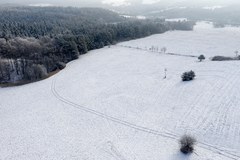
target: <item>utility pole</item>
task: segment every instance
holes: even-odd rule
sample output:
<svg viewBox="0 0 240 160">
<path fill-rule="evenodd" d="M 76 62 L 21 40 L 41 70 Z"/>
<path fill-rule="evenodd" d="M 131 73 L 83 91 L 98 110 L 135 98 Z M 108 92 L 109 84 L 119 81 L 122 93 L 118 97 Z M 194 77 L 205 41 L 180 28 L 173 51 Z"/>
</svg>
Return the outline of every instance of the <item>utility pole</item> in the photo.
<svg viewBox="0 0 240 160">
<path fill-rule="evenodd" d="M 164 75 L 165 73 L 164 78 L 165 80 L 167 77 L 167 68 L 164 69 Z"/>
</svg>

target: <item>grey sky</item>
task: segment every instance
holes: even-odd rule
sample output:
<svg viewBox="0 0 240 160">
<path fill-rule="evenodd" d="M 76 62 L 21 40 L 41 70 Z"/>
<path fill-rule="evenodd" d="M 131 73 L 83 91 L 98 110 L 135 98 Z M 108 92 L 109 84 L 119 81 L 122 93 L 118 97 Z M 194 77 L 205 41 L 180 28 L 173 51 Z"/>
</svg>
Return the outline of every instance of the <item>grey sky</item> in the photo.
<svg viewBox="0 0 240 160">
<path fill-rule="evenodd" d="M 162 4 L 168 4 L 173 5 L 177 4 L 188 5 L 195 5 L 199 4 L 204 5 L 227 5 L 236 3 L 240 3 L 239 0 L 0 0 L 0 3 L 9 3 L 28 4 L 51 4 L 55 5 L 74 6 L 98 6 L 102 4 L 108 5 L 119 6 L 124 6 L 140 4 L 142 5 L 142 4 L 146 5 L 157 4 L 161 5 Z"/>
</svg>

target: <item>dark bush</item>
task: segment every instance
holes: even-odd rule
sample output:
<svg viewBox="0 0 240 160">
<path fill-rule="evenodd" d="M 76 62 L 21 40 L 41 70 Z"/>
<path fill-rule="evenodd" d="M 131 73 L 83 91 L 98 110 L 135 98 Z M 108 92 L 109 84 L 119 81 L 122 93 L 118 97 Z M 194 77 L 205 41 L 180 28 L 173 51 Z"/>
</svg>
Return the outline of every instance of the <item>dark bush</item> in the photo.
<svg viewBox="0 0 240 160">
<path fill-rule="evenodd" d="M 188 135 L 184 135 L 180 140 L 179 142 L 180 144 L 180 151 L 184 154 L 189 154 L 193 152 L 194 150 L 194 146 L 196 142 L 196 139 L 193 137 Z"/>
<path fill-rule="evenodd" d="M 188 71 L 190 72 L 184 72 L 181 77 L 182 77 L 182 81 L 190 81 L 194 79 L 196 75 L 195 74 L 193 71 Z"/>
<path fill-rule="evenodd" d="M 224 61 L 237 60 L 236 58 L 230 57 L 218 56 L 214 56 L 212 59 L 212 61 Z"/>
<path fill-rule="evenodd" d="M 205 56 L 204 55 L 200 55 L 198 58 L 200 62 L 204 60 L 205 60 Z"/>
</svg>

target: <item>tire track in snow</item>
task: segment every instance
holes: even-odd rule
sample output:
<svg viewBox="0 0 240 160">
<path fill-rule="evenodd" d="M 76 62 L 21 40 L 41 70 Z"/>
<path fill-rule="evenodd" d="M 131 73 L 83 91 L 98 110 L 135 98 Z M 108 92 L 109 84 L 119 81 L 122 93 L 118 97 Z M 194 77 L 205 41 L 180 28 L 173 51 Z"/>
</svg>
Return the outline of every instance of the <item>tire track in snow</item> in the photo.
<svg viewBox="0 0 240 160">
<path fill-rule="evenodd" d="M 200 68 L 196 68 L 195 64 L 194 64 L 187 68 L 193 68 L 193 70 L 196 70 L 197 76 L 198 77 L 216 77 L 218 78 L 217 82 L 214 78 L 214 83 L 213 83 L 206 81 L 205 81 L 211 89 L 214 88 L 219 85 L 220 80 L 218 79 L 225 79 L 225 77 L 217 74 L 219 73 L 223 73 L 224 71 L 225 70 L 208 69 L 201 65 L 201 70 L 198 69 Z M 181 117 L 184 117 L 181 123 L 177 124 L 177 126 L 182 125 L 184 125 L 185 121 L 189 122 L 189 120 L 183 120 L 186 119 L 193 114 L 192 113 L 196 111 L 195 108 L 197 108 L 197 105 L 200 104 L 201 100 L 207 95 L 204 94 L 198 94 L 194 99 L 194 101 L 191 101 L 191 105 L 184 105 L 189 107 L 189 109 L 184 113 L 183 113 Z M 181 95 L 184 95 L 181 93 L 184 93 L 186 89 L 186 87 L 182 87 L 181 91 L 179 91 L 179 93 L 176 97 L 181 99 Z M 215 73 L 213 74 L 209 74 L 210 73 Z M 180 71 L 179 69 L 178 71 Z M 208 74 L 206 74 L 207 72 Z M 197 126 L 196 128 L 198 128 Z M 209 91 L 209 88 L 208 89 Z"/>
<path fill-rule="evenodd" d="M 55 87 L 55 83 L 56 79 L 54 79 L 52 83 L 52 85 L 51 90 L 54 96 L 59 100 L 75 108 L 95 115 L 111 121 L 128 127 L 151 134 L 153 134 L 165 137 L 167 138 L 176 139 L 177 135 L 169 133 L 161 132 L 155 130 L 140 126 L 138 126 L 132 123 L 118 119 L 116 118 L 105 114 L 92 109 L 86 107 L 70 101 L 61 96 L 56 90 Z"/>
<path fill-rule="evenodd" d="M 210 94 L 208 93 L 203 93 L 205 94 L 201 93 L 203 94 L 198 94 L 197 97 L 194 98 L 194 101 L 191 101 L 191 105 L 189 105 L 189 109 L 181 116 L 184 117 L 181 124 L 183 125 L 186 121 L 189 122 L 188 116 L 189 117 L 193 115 L 192 113 L 197 111 L 195 109 L 199 108 L 197 107 L 200 103 L 201 105 L 200 101 L 206 97 L 211 96 L 207 94 Z M 208 86 L 212 88 L 206 88 L 209 90 L 213 88 L 216 88 L 216 86 L 220 85 L 219 80 L 216 80 L 218 81 L 214 81 L 216 82 L 212 85 L 208 84 L 210 85 Z M 200 123 L 201 124 L 197 127 L 195 128 L 197 128 L 201 127 L 202 123 Z M 212 75 L 213 78 L 216 75 Z M 197 77 L 203 76 L 201 75 L 197 74 L 200 75 Z M 181 93 L 178 95 L 182 95 Z M 221 75 L 220 77 L 222 78 Z M 199 70 L 198 72 L 200 72 Z M 208 109 L 207 107 L 206 109 Z M 193 116 L 192 118 L 194 118 Z M 199 121 L 197 122 L 199 123 Z M 202 115 L 201 116 L 202 118 Z"/>
<path fill-rule="evenodd" d="M 116 139 L 120 139 L 119 134 L 118 136 L 117 131 L 114 131 L 116 130 L 112 128 L 109 120 L 107 119 L 105 119 L 106 122 L 109 128 L 113 133 L 112 135 L 111 133 L 112 136 L 118 138 Z M 135 154 L 128 146 L 124 145 L 123 149 L 124 147 L 126 150 L 126 148 L 131 152 L 133 157 L 135 158 L 133 159 L 137 159 Z M 108 146 L 110 143 L 112 147 L 113 145 L 114 147 L 113 142 L 109 141 L 107 142 Z M 116 90 L 116 87 L 119 91 L 119 87 L 117 85 L 113 84 L 113 85 Z M 105 110 L 104 109 L 103 114 L 107 114 Z M 116 150 L 116 149 L 117 148 L 113 149 Z M 113 151 L 112 149 L 111 153 Z M 121 152 L 117 152 L 119 153 Z M 121 154 L 117 154 L 119 155 Z M 112 153 L 111 154 L 112 156 Z"/>
<path fill-rule="evenodd" d="M 177 128 L 179 126 L 183 126 L 187 120 L 187 124 L 189 121 L 188 117 L 193 115 L 191 114 L 196 111 L 195 108 L 197 108 L 197 105 L 200 104 L 201 101 L 200 100 L 206 96 L 203 94 L 198 94 L 194 99 L 187 103 L 190 103 L 190 105 L 188 104 L 183 105 L 189 107 L 185 113 L 183 113 L 181 117 L 183 117 L 182 121 L 177 123 L 175 128 Z M 197 77 L 209 76 L 210 77 L 216 77 L 214 76 L 224 79 L 224 77 L 217 75 L 208 75 L 198 74 L 201 73 L 210 71 L 208 72 L 212 73 L 210 72 L 216 72 L 221 73 L 224 71 L 219 70 L 200 70 L 196 69 L 197 71 Z M 178 101 L 182 99 L 182 96 L 184 92 L 186 92 L 187 87 L 182 87 L 179 91 L 178 89 L 178 94 L 174 96 L 176 101 Z M 214 88 L 217 84 L 218 85 L 216 82 L 216 80 L 213 84 L 207 81 L 203 81 L 208 83 L 208 87 L 207 87 L 205 87 L 209 89 L 210 86 L 210 88 Z M 188 68 L 194 68 L 193 70 L 195 70 L 195 67 L 194 65 L 190 65 L 192 66 Z M 177 70 L 179 72 L 183 70 Z M 174 94 L 174 92 L 170 94 Z M 218 83 L 219 81 L 219 80 L 217 81 Z"/>
<path fill-rule="evenodd" d="M 211 97 L 210 101 L 208 102 L 217 102 L 220 100 L 221 100 L 219 103 L 215 104 L 211 107 L 206 107 L 208 108 L 201 117 L 198 118 L 202 120 L 200 121 L 196 124 L 197 128 L 203 128 L 203 131 L 207 132 L 209 130 L 213 130 L 214 128 L 214 132 L 217 133 L 223 137 L 229 136 L 229 132 L 223 132 L 223 130 L 229 130 L 230 126 L 222 125 L 228 123 L 227 119 L 230 112 L 231 115 L 230 109 L 233 109 L 232 105 L 231 107 L 231 102 L 230 100 L 225 98 L 226 97 L 233 97 L 234 85 L 231 84 L 237 84 L 237 80 L 239 75 L 238 73 L 233 73 L 227 74 L 229 73 L 225 71 L 224 73 L 231 76 L 228 79 L 230 80 L 227 80 L 225 85 L 222 85 L 221 90 L 225 90 L 225 92 L 224 93 L 220 92 L 217 92 L 217 94 Z M 226 151 L 225 149 L 225 152 L 236 154 L 236 152 Z M 213 114 L 217 114 L 216 113 L 220 114 L 218 116 L 214 116 Z M 208 123 L 212 121 L 214 122 L 212 123 Z M 227 133 L 228 134 L 223 134 L 223 133 Z"/>
<path fill-rule="evenodd" d="M 221 124 L 222 125 L 218 125 L 214 128 L 216 131 L 216 133 L 220 133 L 222 135 L 227 139 L 232 139 L 229 141 L 236 142 L 232 144 L 229 144 L 229 146 L 233 145 L 237 142 L 239 142 L 239 134 L 240 128 L 239 130 L 239 125 L 236 125 L 235 122 L 236 120 L 239 121 L 239 118 L 237 118 L 238 116 L 234 113 L 238 112 L 235 108 L 239 105 L 238 98 L 239 96 L 240 98 L 239 92 L 239 88 L 238 83 L 240 75 L 239 68 L 240 66 L 236 64 L 231 64 L 231 69 L 229 66 L 230 73 L 228 72 L 225 73 L 225 77 L 229 77 L 228 83 L 228 87 L 226 87 L 225 91 L 217 97 L 224 97 L 224 99 L 220 100 L 218 105 L 217 112 L 220 115 L 214 117 L 210 117 L 214 120 L 214 123 Z M 230 116 L 228 115 L 233 114 L 235 115 Z M 238 151 L 232 151 L 236 153 Z M 230 77 L 228 76 L 231 75 Z"/>
<path fill-rule="evenodd" d="M 118 160 L 126 160 L 126 159 L 115 146 L 113 143 L 114 142 L 108 141 L 107 144 L 108 149 L 109 147 L 110 152 L 107 152 Z"/>
<path fill-rule="evenodd" d="M 229 74 L 233 76 L 230 76 L 229 79 L 222 89 L 224 90 L 224 93 L 221 92 L 216 95 L 215 96 L 215 97 L 211 99 L 211 101 L 216 102 L 220 102 L 214 105 L 216 106 L 210 108 L 208 115 L 208 119 L 207 117 L 202 126 L 208 130 L 210 129 L 214 129 L 214 132 L 224 136 L 225 138 L 229 137 L 229 130 L 230 126 L 226 126 L 225 124 L 228 123 L 228 115 L 232 113 L 233 113 L 234 105 L 233 107 L 231 99 L 228 98 L 230 97 L 234 97 L 234 95 L 236 92 L 235 90 L 234 92 L 235 85 L 233 84 L 239 84 L 237 83 L 239 76 L 238 78 L 238 74 L 231 73 Z M 212 121 L 214 125 L 211 126 L 211 128 L 209 128 L 209 121 Z M 217 116 L 212 116 L 213 114 L 217 114 Z"/>
<path fill-rule="evenodd" d="M 211 118 L 212 116 L 209 117 L 210 114 L 211 116 L 210 112 L 211 113 L 217 112 L 214 110 L 217 108 L 213 107 L 206 107 L 209 108 L 208 113 L 203 113 L 205 114 L 201 115 L 201 117 L 203 116 L 202 120 L 204 121 L 199 121 L 199 123 L 197 125 L 198 127 L 205 126 L 205 128 L 208 128 L 206 127 L 210 125 L 207 124 L 207 119 Z M 227 84 L 223 85 L 221 89 L 221 90 L 225 90 L 226 92 L 224 93 L 230 93 L 228 92 L 227 92 L 227 88 L 228 90 L 231 83 L 232 85 L 232 79 L 233 81 L 234 79 L 234 75 L 232 75 L 230 79 L 231 81 L 231 82 L 229 81 L 227 81 Z M 211 98 L 209 102 L 209 103 L 213 102 L 217 102 L 217 101 L 222 98 L 220 98 L 218 97 L 223 97 L 222 93 L 217 93 L 219 94 L 216 94 L 212 97 Z M 220 108 L 221 107 L 217 107 L 218 111 Z"/>
<path fill-rule="evenodd" d="M 180 135 L 177 135 L 172 133 L 166 132 L 162 132 L 145 127 L 141 126 L 125 121 L 119 119 L 105 114 L 100 112 L 81 105 L 70 101 L 59 94 L 56 89 L 56 84 L 57 76 L 58 76 L 62 73 L 58 73 L 58 75 L 55 75 L 55 77 L 52 82 L 51 89 L 52 94 L 59 100 L 64 103 L 76 109 L 89 113 L 102 118 L 113 122 L 127 127 L 132 129 L 140 131 L 145 133 L 163 137 L 178 141 L 177 140 L 179 139 Z M 225 150 L 219 149 L 218 147 L 202 142 L 198 142 L 198 146 L 204 149 L 212 151 L 212 152 L 217 153 L 225 157 L 229 158 L 233 160 L 239 160 L 240 158 L 240 156 L 232 153 L 230 153 Z"/>
</svg>

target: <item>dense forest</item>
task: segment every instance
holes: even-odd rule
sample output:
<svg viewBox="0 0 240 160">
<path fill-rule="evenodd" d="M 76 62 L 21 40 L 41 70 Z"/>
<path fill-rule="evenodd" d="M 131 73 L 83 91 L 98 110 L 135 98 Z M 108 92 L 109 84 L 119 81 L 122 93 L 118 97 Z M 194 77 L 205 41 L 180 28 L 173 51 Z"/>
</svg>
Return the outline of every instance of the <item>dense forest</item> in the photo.
<svg viewBox="0 0 240 160">
<path fill-rule="evenodd" d="M 80 54 L 84 54 L 91 50 L 96 49 L 122 41 L 144 37 L 152 34 L 161 33 L 171 30 L 192 30 L 195 23 L 186 21 L 182 22 L 167 22 L 163 19 L 140 20 L 134 19 L 127 19 L 120 16 L 116 13 L 107 10 L 95 8 L 76 8 L 70 7 L 66 8 L 60 7 L 0 7 L 0 83 L 16 83 L 26 81 L 33 81 L 41 79 L 45 77 L 50 73 L 59 69 L 63 69 L 66 63 L 78 58 Z"/>
</svg>

